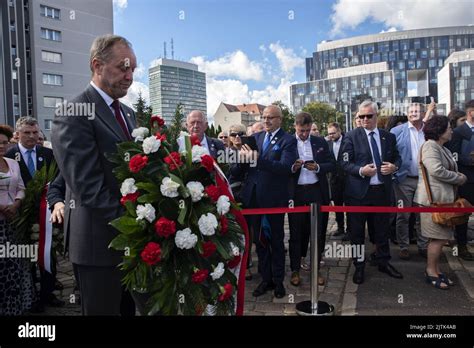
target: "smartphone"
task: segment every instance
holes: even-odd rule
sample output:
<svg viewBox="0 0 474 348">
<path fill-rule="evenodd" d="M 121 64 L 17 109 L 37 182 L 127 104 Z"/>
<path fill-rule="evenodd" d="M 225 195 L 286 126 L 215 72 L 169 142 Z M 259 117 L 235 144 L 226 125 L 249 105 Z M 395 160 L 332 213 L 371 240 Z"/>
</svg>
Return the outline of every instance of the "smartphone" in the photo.
<svg viewBox="0 0 474 348">
<path fill-rule="evenodd" d="M 313 160 L 307 160 L 309 161 L 305 161 L 303 165 L 303 167 L 305 167 L 309 164 L 313 164 L 317 163 Z"/>
<path fill-rule="evenodd" d="M 243 145 L 247 145 L 253 150 L 258 151 L 258 148 L 255 137 L 251 136 L 242 136 L 241 139 Z"/>
</svg>

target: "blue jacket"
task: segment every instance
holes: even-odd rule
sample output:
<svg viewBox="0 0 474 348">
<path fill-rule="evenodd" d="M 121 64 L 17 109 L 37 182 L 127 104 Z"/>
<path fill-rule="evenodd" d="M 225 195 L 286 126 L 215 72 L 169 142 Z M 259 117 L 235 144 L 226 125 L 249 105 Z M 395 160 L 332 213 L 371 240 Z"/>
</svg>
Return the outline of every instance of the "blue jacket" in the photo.
<svg viewBox="0 0 474 348">
<path fill-rule="evenodd" d="M 342 167 L 346 174 L 345 196 L 361 200 L 365 197 L 368 191 L 370 183 L 370 177 L 361 177 L 359 173 L 360 168 L 368 164 L 373 163 L 373 160 L 367 136 L 364 128 L 360 127 L 353 130 L 347 133 L 343 140 L 340 153 L 343 156 L 338 156 L 338 164 Z M 389 162 L 400 168 L 402 162 L 396 144 L 396 139 L 394 135 L 382 129 L 379 129 L 381 139 L 381 158 L 383 162 Z M 383 175 L 383 183 L 388 194 L 392 193 L 392 175 Z"/>
<path fill-rule="evenodd" d="M 251 207 L 251 202 L 254 191 L 256 195 L 257 207 L 288 207 L 289 195 L 288 188 L 291 177 L 291 168 L 297 158 L 297 145 L 296 138 L 280 129 L 274 137 L 264 153 L 262 153 L 263 142 L 266 135 L 265 131 L 260 132 L 253 135 L 256 139 L 259 155 L 256 166 L 252 167 L 247 164 L 241 164 L 235 167 L 232 174 L 236 176 L 240 175 L 239 171 L 246 172 L 247 176 L 242 188 L 241 193 L 242 204 L 247 207 Z"/>
<path fill-rule="evenodd" d="M 418 158 L 412 158 L 411 146 L 411 142 L 410 131 L 408 127 L 409 123 L 407 122 L 403 124 L 392 128 L 390 132 L 396 136 L 396 142 L 398 151 L 400 155 L 403 160 L 401 165 L 398 170 L 394 175 L 395 181 L 398 183 L 402 183 L 406 178 L 408 174 L 410 169 L 411 161 L 418 161 Z"/>
</svg>

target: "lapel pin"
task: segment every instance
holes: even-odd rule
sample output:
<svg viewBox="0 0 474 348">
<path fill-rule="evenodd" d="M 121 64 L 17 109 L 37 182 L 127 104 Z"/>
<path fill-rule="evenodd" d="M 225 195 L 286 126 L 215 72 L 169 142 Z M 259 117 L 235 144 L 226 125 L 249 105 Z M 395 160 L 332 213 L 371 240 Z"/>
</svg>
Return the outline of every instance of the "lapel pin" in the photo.
<svg viewBox="0 0 474 348">
<path fill-rule="evenodd" d="M 42 157 L 38 157 L 38 161 L 41 162 L 43 161 L 43 158 Z"/>
</svg>

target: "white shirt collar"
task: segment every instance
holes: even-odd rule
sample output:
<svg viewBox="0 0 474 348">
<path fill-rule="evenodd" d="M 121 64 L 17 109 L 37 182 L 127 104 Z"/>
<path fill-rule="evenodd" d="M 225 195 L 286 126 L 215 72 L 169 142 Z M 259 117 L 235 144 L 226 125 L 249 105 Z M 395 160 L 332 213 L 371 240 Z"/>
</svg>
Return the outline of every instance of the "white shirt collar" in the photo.
<svg viewBox="0 0 474 348">
<path fill-rule="evenodd" d="M 112 98 L 105 92 L 101 89 L 92 81 L 90 81 L 90 83 L 93 87 L 101 96 L 109 107 L 111 107 L 112 102 L 113 104 L 114 99 Z"/>
<path fill-rule="evenodd" d="M 305 140 L 303 140 L 295 133 L 296 138 L 297 140 L 302 142 L 305 143 L 309 141 L 310 141 L 310 136 L 307 136 L 309 137 Z"/>
<path fill-rule="evenodd" d="M 271 137 L 272 138 L 279 132 L 280 128 L 279 128 L 275 130 L 271 132 L 270 131 Z M 270 132 L 265 132 L 268 133 Z"/>
<path fill-rule="evenodd" d="M 369 135 L 372 131 L 376 134 L 375 135 L 379 136 L 379 132 L 378 128 L 376 128 L 372 130 L 368 130 L 364 128 L 365 131 L 367 136 L 369 136 Z"/>
<path fill-rule="evenodd" d="M 424 126 L 424 123 L 422 123 L 422 125 L 420 129 L 418 129 L 410 122 L 408 122 L 408 127 L 409 129 L 413 129 L 419 132 L 423 130 Z"/>
<path fill-rule="evenodd" d="M 474 126 L 474 124 L 471 124 L 467 119 L 465 122 L 469 127 L 470 128 L 472 129 Z"/>
<path fill-rule="evenodd" d="M 18 143 L 19 148 L 22 154 L 25 155 L 26 155 L 26 152 L 30 149 L 28 149 L 25 147 L 20 143 Z M 35 146 L 31 149 L 32 151 L 32 153 L 36 153 L 36 146 Z"/>
</svg>

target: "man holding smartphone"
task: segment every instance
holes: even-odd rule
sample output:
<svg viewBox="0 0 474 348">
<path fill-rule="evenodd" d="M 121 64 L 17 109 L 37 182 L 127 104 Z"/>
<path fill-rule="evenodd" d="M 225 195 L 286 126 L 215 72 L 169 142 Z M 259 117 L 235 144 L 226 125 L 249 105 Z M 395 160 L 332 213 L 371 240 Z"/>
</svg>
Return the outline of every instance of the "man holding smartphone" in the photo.
<svg viewBox="0 0 474 348">
<path fill-rule="evenodd" d="M 296 206 L 310 205 L 312 203 L 329 204 L 329 188 L 326 174 L 335 171 L 335 161 L 331 155 L 327 142 L 321 137 L 310 135 L 312 122 L 312 118 L 309 113 L 301 112 L 295 116 L 295 135 L 297 142 L 298 159 L 294 163 L 292 167 L 293 176 L 290 185 L 290 196 Z M 311 228 L 309 213 L 289 214 L 290 237 L 289 244 L 290 267 L 292 272 L 290 283 L 294 286 L 298 286 L 301 281 L 299 272 L 301 267 L 301 261 L 307 254 Z M 318 241 L 318 251 L 320 255 L 319 260 L 321 260 L 321 256 L 325 245 L 325 238 L 328 219 L 328 213 L 322 213 L 319 230 Z M 318 276 L 318 285 L 324 285 L 324 278 Z"/>
</svg>

